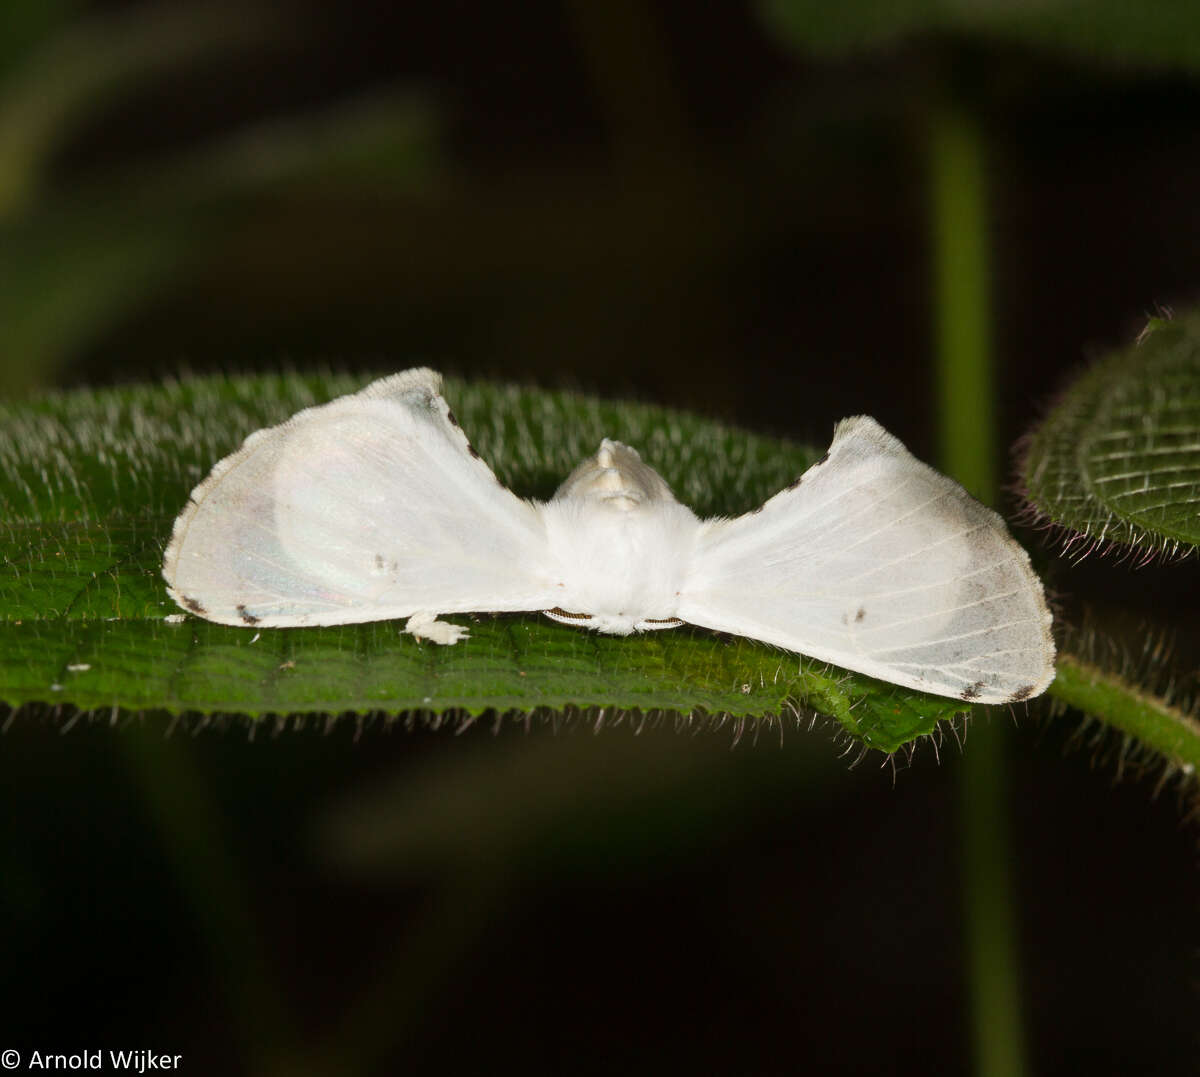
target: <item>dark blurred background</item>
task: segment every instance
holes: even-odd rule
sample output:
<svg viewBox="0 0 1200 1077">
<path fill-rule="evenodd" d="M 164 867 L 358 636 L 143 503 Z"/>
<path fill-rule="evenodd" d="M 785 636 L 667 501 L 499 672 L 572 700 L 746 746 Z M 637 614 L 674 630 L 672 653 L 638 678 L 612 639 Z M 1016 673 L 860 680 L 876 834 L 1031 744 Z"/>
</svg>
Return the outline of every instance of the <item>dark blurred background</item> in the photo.
<svg viewBox="0 0 1200 1077">
<path fill-rule="evenodd" d="M 0 394 L 178 375 L 322 366 L 376 374 L 412 365 L 662 402 L 819 445 L 842 415 L 870 412 L 926 459 L 937 453 L 929 166 L 929 118 L 948 103 L 970 115 L 985 145 L 999 436 L 1011 446 L 1087 358 L 1129 342 L 1155 310 L 1189 304 L 1200 290 L 1200 21 L 1181 4 L 1140 26 L 1122 5 L 1045 4 L 1024 23 L 963 2 L 934 17 L 922 6 L 646 2 L 411 5 L 290 0 L 230 6 L 120 0 L 6 0 L 0 34 Z M 971 1066 L 960 881 L 959 745 L 922 743 L 907 770 L 844 756 L 829 726 L 773 731 L 731 749 L 731 733 L 647 731 L 477 725 L 465 734 L 375 725 L 249 736 L 243 724 L 162 738 L 166 721 L 150 716 L 123 729 L 22 718 L 3 737 L 4 1049 L 145 1048 L 183 1054 L 186 1073 L 466 1073 L 494 1067 L 585 1073 L 967 1073 Z M 1081 731 L 1078 715 L 1043 721 L 1019 713 L 1009 745 L 1023 1009 L 1033 1073 L 1181 1074 L 1195 1072 L 1198 902 L 1194 828 L 1174 787 L 1116 766 L 1121 744 Z M 1090 604 L 1193 625 L 1195 566 L 1133 570 L 1110 560 L 1051 575 L 1069 621 Z M 1037 534 L 1021 535 L 1048 567 L 1053 555 Z"/>
</svg>

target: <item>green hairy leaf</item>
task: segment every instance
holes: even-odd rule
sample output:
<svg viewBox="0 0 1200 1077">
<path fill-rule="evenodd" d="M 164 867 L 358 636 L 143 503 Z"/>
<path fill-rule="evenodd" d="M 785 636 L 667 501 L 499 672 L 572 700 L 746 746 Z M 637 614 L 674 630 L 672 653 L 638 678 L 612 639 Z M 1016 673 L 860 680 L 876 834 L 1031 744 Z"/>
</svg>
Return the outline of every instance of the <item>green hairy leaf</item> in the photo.
<svg viewBox="0 0 1200 1077">
<path fill-rule="evenodd" d="M 76 392 L 0 407 L 0 544 L 6 569 L 0 580 L 0 701 L 66 703 L 78 708 L 267 715 L 426 711 L 436 713 L 578 708 L 720 714 L 739 719 L 810 710 L 832 716 L 865 745 L 890 752 L 958 713 L 962 704 L 870 680 L 769 646 L 687 627 L 625 638 L 591 634 L 532 615 L 474 617 L 469 642 L 443 648 L 400 636 L 396 623 L 262 631 L 214 625 L 189 616 L 182 624 L 164 620 L 180 612 L 167 597 L 159 568 L 172 523 L 194 485 L 251 431 L 362 385 L 347 376 L 289 376 L 177 381 L 164 386 Z M 521 495 L 545 498 L 604 435 L 615 435 L 637 447 L 700 515 L 738 514 L 784 487 L 820 454 L 660 408 L 449 380 L 445 392 L 465 428 L 499 478 Z"/>
<path fill-rule="evenodd" d="M 1082 553 L 1106 544 L 1122 544 L 1148 555 L 1183 555 L 1195 550 L 1200 537 L 1200 321 L 1194 316 L 1176 321 L 1153 320 L 1133 347 L 1104 359 L 1076 381 L 1031 438 L 1021 472 L 1029 505 L 1038 517 L 1068 531 L 1068 546 Z"/>
</svg>

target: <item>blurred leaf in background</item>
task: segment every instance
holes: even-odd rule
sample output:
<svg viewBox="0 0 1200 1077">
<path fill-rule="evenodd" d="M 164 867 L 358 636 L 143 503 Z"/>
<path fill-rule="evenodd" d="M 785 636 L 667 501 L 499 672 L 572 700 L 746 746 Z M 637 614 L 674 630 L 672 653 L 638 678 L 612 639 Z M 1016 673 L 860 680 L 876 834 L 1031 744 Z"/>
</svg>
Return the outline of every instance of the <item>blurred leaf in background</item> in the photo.
<svg viewBox="0 0 1200 1077">
<path fill-rule="evenodd" d="M 182 67 L 217 64 L 270 42 L 278 49 L 300 31 L 269 6 L 161 5 L 97 14 L 57 27 L 50 18 L 26 19 L 29 54 L 14 56 L 0 79 L 0 321 L 6 329 L 0 360 L 0 395 L 18 394 L 47 379 L 93 337 L 147 303 L 260 211 L 264 201 L 279 200 L 296 183 L 405 186 L 416 182 L 431 161 L 429 109 L 410 92 L 377 91 L 292 117 L 260 122 L 211 138 L 206 145 L 53 181 L 49 164 L 56 150 L 85 120 Z"/>
<path fill-rule="evenodd" d="M 814 51 L 835 53 L 887 46 L 908 35 L 941 31 L 988 40 L 1017 42 L 1054 47 L 1103 61 L 1140 63 L 1159 68 L 1200 66 L 1200 42 L 1195 35 L 1196 9 L 1188 0 L 1169 0 L 1149 5 L 1132 5 L 1119 0 L 1039 0 L 1035 2 L 993 3 L 983 0 L 876 0 L 830 7 L 813 0 L 760 0 L 759 6 L 769 24 L 783 36 Z"/>
</svg>

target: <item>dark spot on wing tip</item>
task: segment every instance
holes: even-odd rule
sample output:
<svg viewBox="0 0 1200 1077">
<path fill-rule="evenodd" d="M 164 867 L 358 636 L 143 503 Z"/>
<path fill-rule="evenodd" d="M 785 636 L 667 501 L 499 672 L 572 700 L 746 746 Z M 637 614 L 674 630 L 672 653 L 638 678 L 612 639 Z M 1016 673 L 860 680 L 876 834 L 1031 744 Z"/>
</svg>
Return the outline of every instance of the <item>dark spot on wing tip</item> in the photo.
<svg viewBox="0 0 1200 1077">
<path fill-rule="evenodd" d="M 183 605 L 194 613 L 204 616 L 207 612 L 206 608 L 195 598 L 188 596 L 183 596 Z"/>
<path fill-rule="evenodd" d="M 477 459 L 481 459 L 480 455 L 473 445 L 468 441 L 467 447 L 468 451 L 472 458 Z"/>
<path fill-rule="evenodd" d="M 244 604 L 240 604 L 235 607 L 241 619 L 246 625 L 252 626 L 259 623 L 261 619 L 249 613 Z"/>
<path fill-rule="evenodd" d="M 376 570 L 382 570 L 384 567 L 384 557 L 380 554 L 376 554 L 374 560 Z"/>
<path fill-rule="evenodd" d="M 961 698 L 965 701 L 969 701 L 978 698 L 985 686 L 985 682 L 981 681 L 977 681 L 965 688 L 961 693 Z"/>
<path fill-rule="evenodd" d="M 1033 694 L 1035 686 L 1031 684 L 1019 688 L 1011 695 L 1010 700 L 1012 702 L 1022 701 L 1027 699 Z"/>
<path fill-rule="evenodd" d="M 857 611 L 855 618 L 855 623 L 861 623 L 864 619 L 866 615 L 866 611 L 864 607 L 860 607 Z"/>
<path fill-rule="evenodd" d="M 826 451 L 822 457 L 818 460 L 814 466 L 820 466 L 826 463 L 830 458 L 830 452 Z"/>
<path fill-rule="evenodd" d="M 447 418 L 451 425 L 457 428 L 457 427 L 461 426 L 452 410 L 447 409 Z"/>
</svg>

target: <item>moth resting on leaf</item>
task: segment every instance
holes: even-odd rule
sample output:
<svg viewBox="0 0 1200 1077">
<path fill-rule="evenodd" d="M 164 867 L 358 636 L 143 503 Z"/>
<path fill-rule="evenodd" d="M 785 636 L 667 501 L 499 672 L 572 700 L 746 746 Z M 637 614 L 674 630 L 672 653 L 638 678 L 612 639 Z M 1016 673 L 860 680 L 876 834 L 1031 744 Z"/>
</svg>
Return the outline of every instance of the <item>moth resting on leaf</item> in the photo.
<svg viewBox="0 0 1200 1077">
<path fill-rule="evenodd" d="M 1005 702 L 1038 696 L 1053 679 L 1054 647 L 1041 583 L 1001 517 L 974 500 L 955 482 L 919 461 L 871 418 L 859 416 L 840 421 L 826 457 L 760 507 L 736 519 L 699 519 L 632 448 L 606 438 L 546 502 L 522 500 L 503 486 L 470 444 L 442 396 L 438 373 L 413 368 L 251 435 L 196 488 L 176 522 L 162 567 L 170 595 L 183 608 L 217 623 L 263 628 L 328 625 L 406 618 L 405 631 L 438 644 L 455 644 L 468 630 L 437 619 L 445 613 L 538 611 L 565 624 L 619 635 L 693 625 L 748 637 L 906 687 L 970 701 Z"/>
</svg>

